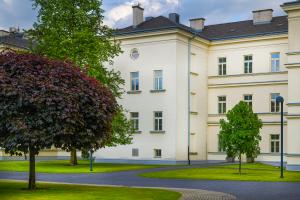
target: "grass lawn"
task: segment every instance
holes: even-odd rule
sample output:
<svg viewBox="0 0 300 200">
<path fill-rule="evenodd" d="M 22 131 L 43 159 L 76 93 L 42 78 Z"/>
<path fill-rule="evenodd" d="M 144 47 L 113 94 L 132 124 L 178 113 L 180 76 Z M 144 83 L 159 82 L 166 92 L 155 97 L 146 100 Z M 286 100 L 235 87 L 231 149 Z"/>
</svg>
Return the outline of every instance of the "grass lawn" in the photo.
<svg viewBox="0 0 300 200">
<path fill-rule="evenodd" d="M 70 185 L 52 184 L 38 183 L 37 185 L 38 189 L 35 191 L 30 191 L 26 189 L 28 183 L 22 182 L 4 181 L 0 181 L 0 192 L 1 200 L 67 200 L 117 200 L 115 199 L 122 200 L 176 200 L 180 198 L 181 194 L 176 192 L 164 190 L 154 189 L 141 189 L 137 188 L 117 187 L 106 187 L 88 186 Z"/>
<path fill-rule="evenodd" d="M 69 165 L 69 161 L 42 161 L 40 162 L 36 162 L 36 171 L 42 173 L 90 173 L 89 168 L 89 161 L 78 161 L 79 164 L 77 166 L 73 166 Z M 144 165 L 122 164 L 118 164 L 98 163 L 93 163 L 93 172 L 95 173 L 112 172 L 121 171 L 134 170 L 150 168 L 158 167 L 158 165 Z M 0 161 L 0 171 L 8 171 L 27 172 L 29 168 L 29 161 Z"/>
<path fill-rule="evenodd" d="M 206 168 L 202 168 L 184 169 L 165 171 L 148 173 L 140 174 L 140 176 L 151 178 L 158 178 L 181 179 L 192 179 L 215 180 L 226 180 L 249 181 L 269 181 L 274 182 L 279 181 L 300 182 L 300 172 L 284 171 L 284 179 L 280 179 L 280 168 L 272 166 L 259 163 L 255 163 L 251 164 L 242 164 L 242 174 L 238 174 L 238 165 L 231 165 L 217 166 Z"/>
</svg>

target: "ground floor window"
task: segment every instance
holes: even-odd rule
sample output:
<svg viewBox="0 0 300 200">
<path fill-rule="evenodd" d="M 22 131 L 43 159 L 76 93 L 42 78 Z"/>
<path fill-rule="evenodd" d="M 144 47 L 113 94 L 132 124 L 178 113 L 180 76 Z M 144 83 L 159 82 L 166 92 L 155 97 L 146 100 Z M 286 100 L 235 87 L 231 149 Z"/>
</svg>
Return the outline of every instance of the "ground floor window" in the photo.
<svg viewBox="0 0 300 200">
<path fill-rule="evenodd" d="M 132 156 L 134 157 L 138 157 L 139 155 L 139 149 L 135 148 L 133 148 L 132 151 Z"/>
<path fill-rule="evenodd" d="M 161 158 L 162 154 L 162 150 L 160 149 L 154 149 L 154 157 L 157 158 Z"/>
<path fill-rule="evenodd" d="M 279 153 L 280 149 L 279 151 L 280 147 L 280 139 L 279 134 L 274 134 L 270 135 L 270 144 L 271 150 L 270 148 L 271 153 Z"/>
<path fill-rule="evenodd" d="M 224 152 L 224 149 L 221 142 L 221 138 L 219 134 L 218 137 L 218 152 Z"/>
</svg>

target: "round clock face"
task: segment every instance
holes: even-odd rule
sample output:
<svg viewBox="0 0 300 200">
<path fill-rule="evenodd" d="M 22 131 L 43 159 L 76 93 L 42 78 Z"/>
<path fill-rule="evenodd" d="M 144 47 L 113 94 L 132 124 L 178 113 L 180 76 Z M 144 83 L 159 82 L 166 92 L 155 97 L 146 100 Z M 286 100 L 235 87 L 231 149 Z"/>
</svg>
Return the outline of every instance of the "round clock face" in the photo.
<svg viewBox="0 0 300 200">
<path fill-rule="evenodd" d="M 135 48 L 131 50 L 130 57 L 134 60 L 138 59 L 139 57 L 139 53 L 137 49 Z"/>
</svg>

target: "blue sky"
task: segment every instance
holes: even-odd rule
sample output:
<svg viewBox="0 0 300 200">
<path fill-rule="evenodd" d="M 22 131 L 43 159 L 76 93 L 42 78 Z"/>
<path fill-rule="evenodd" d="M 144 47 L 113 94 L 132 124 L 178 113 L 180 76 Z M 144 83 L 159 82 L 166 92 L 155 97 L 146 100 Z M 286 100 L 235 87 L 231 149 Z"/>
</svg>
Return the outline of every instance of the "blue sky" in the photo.
<svg viewBox="0 0 300 200">
<path fill-rule="evenodd" d="M 105 23 L 113 27 L 119 28 L 131 25 L 132 17 L 132 13 L 131 6 L 139 1 L 145 9 L 145 16 L 156 16 L 163 15 L 167 16 L 171 12 L 176 12 L 180 14 L 182 23 L 187 24 L 190 18 L 202 17 L 206 18 L 206 24 L 212 24 L 244 20 L 251 19 L 253 10 L 272 8 L 275 16 L 285 14 L 280 7 L 281 4 L 290 0 L 138 0 L 103 0 L 103 7 L 105 11 Z M 36 18 L 36 11 L 32 10 L 32 0 L 0 0 L 0 29 L 8 30 L 9 26 L 18 26 L 22 29 L 27 29 L 31 27 Z"/>
</svg>

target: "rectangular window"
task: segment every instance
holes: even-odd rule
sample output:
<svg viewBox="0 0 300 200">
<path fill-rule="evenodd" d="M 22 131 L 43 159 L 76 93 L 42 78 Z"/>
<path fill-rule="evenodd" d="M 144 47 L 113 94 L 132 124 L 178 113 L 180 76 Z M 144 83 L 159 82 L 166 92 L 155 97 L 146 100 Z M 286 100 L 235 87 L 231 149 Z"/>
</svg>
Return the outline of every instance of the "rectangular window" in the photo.
<svg viewBox="0 0 300 200">
<path fill-rule="evenodd" d="M 254 96 L 250 95 L 244 95 L 244 103 L 245 101 L 252 110 L 252 99 L 253 101 L 252 97 Z"/>
<path fill-rule="evenodd" d="M 161 70 L 155 70 L 154 73 L 154 90 L 163 90 L 163 71 Z"/>
<path fill-rule="evenodd" d="M 139 91 L 139 72 L 132 72 L 130 73 L 131 83 L 131 91 Z"/>
<path fill-rule="evenodd" d="M 154 149 L 154 157 L 157 158 L 161 158 L 162 154 L 162 150 L 160 149 Z"/>
<path fill-rule="evenodd" d="M 227 113 L 226 112 L 226 96 L 219 96 L 218 99 L 218 113 L 221 114 Z"/>
<path fill-rule="evenodd" d="M 273 134 L 275 135 L 270 135 L 270 144 L 271 150 L 270 148 L 271 153 L 278 153 L 280 152 L 279 148 L 280 150 L 280 139 L 279 134 Z"/>
<path fill-rule="evenodd" d="M 218 135 L 218 152 L 224 152 L 224 148 L 222 146 L 220 135 Z"/>
<path fill-rule="evenodd" d="M 272 53 L 271 56 L 271 71 L 274 72 L 279 72 L 280 70 L 280 53 Z"/>
<path fill-rule="evenodd" d="M 218 63 L 219 69 L 218 74 L 221 75 L 226 75 L 226 68 L 227 66 L 226 61 L 226 57 L 221 57 L 223 58 L 219 58 L 219 65 Z"/>
<path fill-rule="evenodd" d="M 154 130 L 157 131 L 162 131 L 163 129 L 163 113 L 160 111 L 156 112 L 154 112 Z"/>
<path fill-rule="evenodd" d="M 244 73 L 252 73 L 253 59 L 252 55 L 248 55 L 244 56 Z"/>
<path fill-rule="evenodd" d="M 134 157 L 138 157 L 139 155 L 139 149 L 135 148 L 133 148 L 132 151 L 132 156 Z"/>
<path fill-rule="evenodd" d="M 280 112 L 280 103 L 278 102 L 276 102 L 276 98 L 281 95 L 278 93 L 272 93 L 271 96 L 271 112 Z"/>
<path fill-rule="evenodd" d="M 139 113 L 137 112 L 131 112 L 130 115 L 130 119 L 134 130 L 137 131 L 139 130 Z"/>
</svg>

